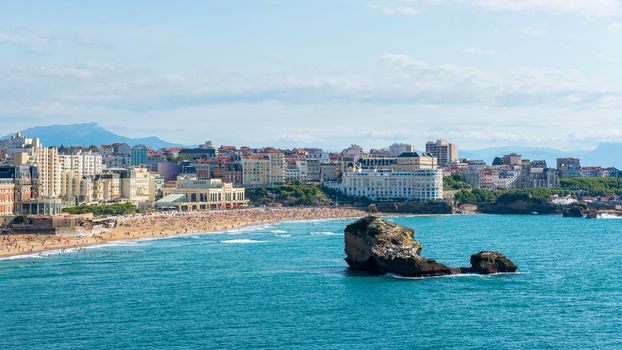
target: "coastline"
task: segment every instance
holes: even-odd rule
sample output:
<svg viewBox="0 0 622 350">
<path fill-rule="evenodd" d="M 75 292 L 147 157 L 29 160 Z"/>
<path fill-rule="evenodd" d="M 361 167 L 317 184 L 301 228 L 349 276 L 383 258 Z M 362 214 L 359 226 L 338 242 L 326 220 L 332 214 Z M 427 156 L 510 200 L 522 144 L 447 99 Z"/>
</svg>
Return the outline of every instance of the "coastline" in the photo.
<svg viewBox="0 0 622 350">
<path fill-rule="evenodd" d="M 282 222 L 324 220 L 346 218 L 355 218 L 367 215 L 366 211 L 358 208 L 299 207 L 295 208 L 253 208 L 233 210 L 224 210 L 202 211 L 183 213 L 156 213 L 143 215 L 117 216 L 117 226 L 106 232 L 83 237 L 27 234 L 17 234 L 0 236 L 0 259 L 26 257 L 52 251 L 61 251 L 103 245 L 117 241 L 128 241 L 142 239 L 172 237 L 199 233 L 206 234 L 216 234 L 247 227 Z"/>
</svg>

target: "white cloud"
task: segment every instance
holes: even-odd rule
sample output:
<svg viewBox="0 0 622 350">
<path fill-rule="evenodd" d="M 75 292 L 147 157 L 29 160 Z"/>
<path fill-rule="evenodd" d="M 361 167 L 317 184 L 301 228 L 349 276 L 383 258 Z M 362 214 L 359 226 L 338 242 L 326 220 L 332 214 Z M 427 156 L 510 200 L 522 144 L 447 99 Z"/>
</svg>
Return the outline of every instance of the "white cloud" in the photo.
<svg viewBox="0 0 622 350">
<path fill-rule="evenodd" d="M 602 130 L 615 129 L 617 112 L 622 104 L 622 89 L 617 84 L 594 80 L 573 69 L 527 68 L 485 69 L 452 64 L 437 63 L 402 54 L 387 54 L 382 57 L 373 74 L 368 71 L 359 74 L 275 75 L 250 76 L 246 75 L 182 74 L 150 74 L 143 71 L 127 71 L 103 63 L 89 62 L 77 66 L 39 67 L 13 71 L 9 81 L 0 74 L 0 85 L 12 87 L 0 96 L 0 120 L 32 115 L 50 117 L 63 116 L 63 122 L 91 120 L 122 125 L 128 120 L 137 120 L 135 134 L 155 125 L 175 127 L 160 135 L 175 141 L 189 143 L 202 141 L 204 125 L 218 135 L 235 135 L 221 143 L 240 143 L 240 139 L 255 145 L 275 143 L 290 145 L 344 145 L 364 138 L 374 148 L 393 140 L 410 140 L 444 136 L 475 148 L 495 142 L 532 144 L 541 143 L 546 130 L 557 129 L 561 139 L 552 140 L 545 137 L 546 142 L 563 142 L 571 130 L 582 130 L 597 124 Z M 237 120 L 246 124 L 262 119 L 261 124 L 242 134 L 230 129 L 240 124 L 216 123 L 220 120 Z M 352 117 L 356 116 L 356 125 L 366 126 L 365 130 L 353 130 Z M 458 131 L 447 130 L 447 125 L 460 125 Z M 191 139 L 176 139 L 174 135 L 187 135 Z M 200 125 L 187 131 L 183 125 Z M 428 130 L 441 127 L 440 131 Z"/>
<path fill-rule="evenodd" d="M 465 48 L 467 49 L 464 49 L 464 52 L 471 55 L 481 55 L 485 56 L 496 55 L 500 52 L 499 51 L 491 49 L 470 48 Z"/>
<path fill-rule="evenodd" d="M 480 6 L 491 10 L 500 11 L 542 11 L 558 13 L 570 12 L 577 13 L 589 16 L 604 17 L 608 17 L 617 16 L 622 14 L 622 5 L 616 0 L 478 0 L 476 3 Z"/>
<path fill-rule="evenodd" d="M 0 33 L 0 44 L 24 45 L 41 44 L 47 44 L 55 42 L 59 42 L 59 40 L 48 37 L 49 36 L 31 34 L 27 34 L 15 32 L 9 32 L 5 31 Z"/>
<path fill-rule="evenodd" d="M 412 7 L 408 6 L 387 7 L 378 5 L 370 5 L 369 7 L 376 10 L 385 15 L 392 16 L 396 15 L 413 16 L 419 15 L 420 11 Z"/>
<path fill-rule="evenodd" d="M 480 7 L 492 11 L 536 12 L 545 12 L 558 14 L 567 13 L 573 13 L 593 17 L 614 17 L 622 15 L 622 5 L 619 0 L 385 0 L 386 3 L 425 3 L 435 5 L 452 4 L 465 4 Z"/>
</svg>

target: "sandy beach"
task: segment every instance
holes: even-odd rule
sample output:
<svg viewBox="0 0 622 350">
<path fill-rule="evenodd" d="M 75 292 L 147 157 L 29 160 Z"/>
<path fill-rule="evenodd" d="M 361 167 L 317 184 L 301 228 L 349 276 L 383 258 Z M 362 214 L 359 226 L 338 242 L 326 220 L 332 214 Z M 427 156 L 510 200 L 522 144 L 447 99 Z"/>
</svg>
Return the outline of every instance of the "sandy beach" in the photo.
<svg viewBox="0 0 622 350">
<path fill-rule="evenodd" d="M 117 217 L 117 226 L 108 232 L 84 237 L 77 237 L 25 234 L 0 236 L 0 257 L 6 257 L 31 254 L 53 250 L 60 250 L 104 244 L 113 241 L 165 237 L 183 234 L 216 232 L 240 228 L 248 226 L 286 221 L 358 217 L 365 215 L 365 211 L 351 208 L 250 208 L 248 209 L 203 211 L 191 212 L 174 212 L 134 215 Z"/>
</svg>

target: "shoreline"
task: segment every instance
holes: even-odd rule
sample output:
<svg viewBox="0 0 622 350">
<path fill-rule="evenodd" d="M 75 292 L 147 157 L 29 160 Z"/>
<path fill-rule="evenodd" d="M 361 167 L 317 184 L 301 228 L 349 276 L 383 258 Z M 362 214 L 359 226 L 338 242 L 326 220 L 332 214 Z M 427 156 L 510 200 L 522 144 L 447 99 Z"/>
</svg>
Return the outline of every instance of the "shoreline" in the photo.
<svg viewBox="0 0 622 350">
<path fill-rule="evenodd" d="M 71 250 L 106 245 L 114 242 L 150 239 L 160 239 L 199 234 L 225 234 L 230 231 L 269 224 L 293 222 L 307 222 L 340 219 L 355 219 L 367 215 L 367 211 L 361 208 L 343 207 L 294 207 L 290 208 L 256 208 L 187 212 L 180 213 L 174 212 L 131 215 L 117 217 L 117 226 L 105 232 L 82 237 L 78 236 L 63 236 L 36 234 L 22 234 L 0 235 L 0 260 L 24 258 L 35 256 L 48 252 Z M 390 218 L 428 216 L 479 215 L 509 215 L 471 212 L 458 214 L 419 214 L 397 213 L 376 213 L 378 215 Z M 519 214 L 531 216 L 534 214 Z"/>
<path fill-rule="evenodd" d="M 183 213 L 178 212 L 123 216 L 117 217 L 117 226 L 106 232 L 84 237 L 28 234 L 17 234 L 0 236 L 0 259 L 27 257 L 53 251 L 71 250 L 109 244 L 111 242 L 166 238 L 196 234 L 220 234 L 228 231 L 269 224 L 289 222 L 357 218 L 368 214 L 365 210 L 356 208 L 304 207 L 300 208 L 250 208 L 246 209 L 202 211 Z"/>
</svg>

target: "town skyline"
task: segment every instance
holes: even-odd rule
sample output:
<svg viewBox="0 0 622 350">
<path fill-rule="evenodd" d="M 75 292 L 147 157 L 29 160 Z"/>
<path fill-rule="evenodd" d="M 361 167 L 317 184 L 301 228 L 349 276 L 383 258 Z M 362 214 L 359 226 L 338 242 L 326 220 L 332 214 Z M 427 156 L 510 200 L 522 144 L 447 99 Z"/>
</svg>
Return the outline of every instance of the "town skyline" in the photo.
<svg viewBox="0 0 622 350">
<path fill-rule="evenodd" d="M 113 129 L 109 129 L 96 122 L 82 122 L 84 123 L 37 125 L 18 130 L 11 131 L 0 137 L 0 140 L 9 138 L 16 133 L 26 133 L 27 137 L 47 138 L 39 136 L 39 132 L 50 133 L 58 131 L 63 132 L 73 130 L 80 133 L 80 139 L 84 139 L 89 132 L 105 132 L 108 137 L 119 138 L 119 141 L 94 143 L 98 146 L 104 144 L 118 142 L 126 142 L 131 145 L 144 144 L 154 149 L 169 147 L 195 147 L 205 142 L 211 136 L 206 134 L 200 139 L 194 140 L 174 139 L 164 139 L 156 134 L 138 134 L 133 137 L 129 137 L 121 132 L 117 134 Z M 327 147 L 308 141 L 293 142 L 282 144 L 266 141 L 266 143 L 247 143 L 228 137 L 222 138 L 232 140 L 232 142 L 217 142 L 223 145 L 247 146 L 256 148 L 267 147 L 273 147 L 286 149 L 319 147 L 332 152 L 337 152 L 350 145 L 354 144 L 359 145 L 366 149 L 384 149 L 394 143 L 405 143 L 415 145 L 421 144 L 425 149 L 425 143 L 430 140 L 449 139 L 441 134 L 434 136 L 420 138 L 416 140 L 406 139 L 391 139 L 384 143 L 370 143 L 362 138 L 357 141 L 353 138 L 351 143 L 346 141 Z M 617 145 L 619 142 L 599 142 L 592 147 L 578 148 L 559 148 L 540 145 L 521 145 L 509 143 L 493 144 L 487 147 L 473 148 L 460 148 L 466 152 L 502 149 L 507 153 L 507 149 L 528 150 L 539 150 L 558 151 L 566 153 L 592 151 L 596 151 L 599 146 L 605 144 Z M 88 147 L 93 141 L 74 142 L 72 136 L 67 136 L 66 141 L 46 142 L 51 146 L 60 146 L 58 145 Z M 54 140 L 59 140 L 62 135 L 54 135 Z M 166 144 L 160 148 L 160 144 Z M 155 146 L 149 143 L 154 142 Z"/>
<path fill-rule="evenodd" d="M 200 143 L 208 132 L 219 135 L 223 145 L 240 139 L 251 145 L 270 144 L 283 147 L 306 143 L 333 149 L 364 140 L 373 148 L 395 140 L 413 142 L 442 137 L 454 140 L 465 149 L 479 149 L 500 144 L 551 147 L 567 150 L 590 149 L 603 142 L 622 142 L 622 132 L 618 120 L 622 93 L 619 89 L 621 45 L 611 45 L 622 41 L 621 8 L 619 1 L 481 1 L 476 2 L 385 0 L 294 3 L 276 0 L 228 3 L 187 1 L 178 6 L 163 1 L 125 3 L 85 4 L 35 2 L 7 4 L 0 18 L 0 79 L 7 88 L 0 100 L 0 121 L 7 132 L 38 125 L 94 121 L 115 132 L 130 136 L 155 135 L 178 142 Z M 40 11 L 32 13 L 32 3 L 37 3 Z"/>
</svg>

